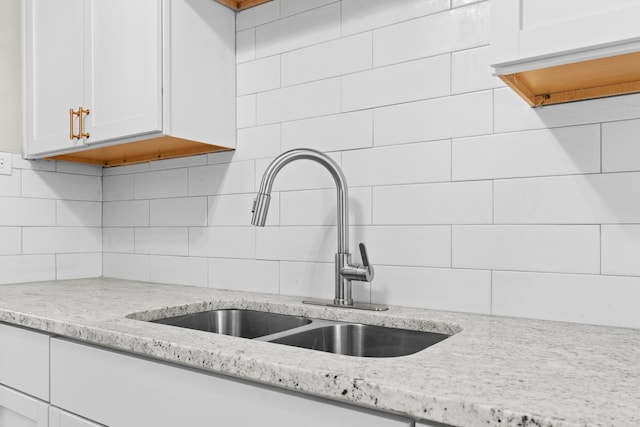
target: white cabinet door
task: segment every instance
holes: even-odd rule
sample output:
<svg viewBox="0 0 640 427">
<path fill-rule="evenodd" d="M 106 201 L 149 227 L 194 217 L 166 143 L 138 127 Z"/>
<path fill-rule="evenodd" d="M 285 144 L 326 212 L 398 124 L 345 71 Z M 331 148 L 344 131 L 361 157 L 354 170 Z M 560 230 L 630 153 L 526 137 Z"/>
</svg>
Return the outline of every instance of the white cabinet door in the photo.
<svg viewBox="0 0 640 427">
<path fill-rule="evenodd" d="M 56 407 L 50 406 L 49 409 L 49 427 L 100 427 L 100 425 L 62 410 Z"/>
<path fill-rule="evenodd" d="M 492 45 L 493 63 L 501 63 L 543 56 L 553 56 L 559 53 L 575 53 L 600 46 L 606 51 L 612 49 L 612 45 L 618 45 L 618 49 L 611 52 L 622 53 L 620 45 L 637 43 L 640 39 L 640 27 L 637 20 L 640 15 L 640 3 L 636 0 L 500 0 L 492 0 L 491 5 L 492 27 Z"/>
<path fill-rule="evenodd" d="M 0 426 L 5 427 L 48 427 L 48 404 L 26 395 L 20 393 L 16 391 L 0 385 Z"/>
<path fill-rule="evenodd" d="M 357 426 L 380 427 L 411 427 L 414 423 L 408 419 L 353 407 L 248 382 L 167 364 L 56 338 L 51 341 L 51 404 L 112 427 L 130 427 L 149 426 L 158 427 L 230 425 L 246 425 L 282 427 L 350 427 Z"/>
<path fill-rule="evenodd" d="M 160 0 L 116 0 L 102 1 L 92 0 L 84 2 L 84 100 L 82 105 L 90 110 L 90 114 L 85 118 L 86 130 L 91 136 L 85 141 L 90 144 L 108 140 L 143 134 L 162 131 L 162 6 Z"/>
<path fill-rule="evenodd" d="M 114 0 L 104 1 L 62 0 L 53 2 L 47 1 L 27 0 L 25 4 L 26 104 L 27 152 L 28 156 L 76 147 L 83 148 L 88 144 L 162 131 L 162 0 Z M 79 106 L 91 112 L 83 117 L 84 126 L 83 133 L 90 133 L 88 138 L 72 139 L 69 133 L 79 134 L 79 120 L 70 116 L 70 108 L 77 111 Z"/>
<path fill-rule="evenodd" d="M 26 59 L 25 63 L 26 85 L 26 138 L 29 150 L 33 152 L 44 152 L 74 146 L 83 146 L 82 142 L 70 139 L 69 108 L 77 109 L 83 102 L 83 88 L 82 49 L 83 29 L 82 0 L 67 0 L 45 1 L 29 0 L 24 3 Z"/>
<path fill-rule="evenodd" d="M 45 401 L 49 401 L 49 336 L 44 334 L 17 327 L 0 324 L 0 383 L 25 393 L 32 395 Z M 4 426 L 1 422 L 0 426 Z"/>
</svg>

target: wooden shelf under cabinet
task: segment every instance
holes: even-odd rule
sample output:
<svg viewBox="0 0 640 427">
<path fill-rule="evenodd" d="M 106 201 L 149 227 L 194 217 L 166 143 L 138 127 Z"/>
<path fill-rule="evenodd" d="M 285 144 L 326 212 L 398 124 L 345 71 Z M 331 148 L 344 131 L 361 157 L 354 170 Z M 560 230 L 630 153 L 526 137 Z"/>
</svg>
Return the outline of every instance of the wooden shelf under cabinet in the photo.
<svg viewBox="0 0 640 427">
<path fill-rule="evenodd" d="M 540 106 L 618 95 L 640 92 L 640 52 L 623 54 L 561 65 L 501 75 L 498 76 L 531 106 Z"/>
<path fill-rule="evenodd" d="M 46 159 L 95 164 L 108 167 L 134 164 L 157 160 L 188 156 L 230 150 L 230 148 L 187 140 L 169 136 L 114 145 L 48 157 Z"/>
</svg>

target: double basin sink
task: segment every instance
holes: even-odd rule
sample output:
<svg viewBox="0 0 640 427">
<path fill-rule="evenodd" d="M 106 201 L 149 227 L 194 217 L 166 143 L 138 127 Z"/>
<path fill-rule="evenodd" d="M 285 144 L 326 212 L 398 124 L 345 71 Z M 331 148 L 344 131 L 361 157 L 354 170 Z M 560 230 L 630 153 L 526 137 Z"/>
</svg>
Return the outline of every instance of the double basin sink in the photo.
<svg viewBox="0 0 640 427">
<path fill-rule="evenodd" d="M 186 328 L 309 349 L 350 356 L 369 357 L 395 357 L 413 354 L 450 337 L 444 334 L 353 323 L 349 323 L 250 310 L 238 309 L 221 309 L 156 320 L 151 322 Z"/>
</svg>

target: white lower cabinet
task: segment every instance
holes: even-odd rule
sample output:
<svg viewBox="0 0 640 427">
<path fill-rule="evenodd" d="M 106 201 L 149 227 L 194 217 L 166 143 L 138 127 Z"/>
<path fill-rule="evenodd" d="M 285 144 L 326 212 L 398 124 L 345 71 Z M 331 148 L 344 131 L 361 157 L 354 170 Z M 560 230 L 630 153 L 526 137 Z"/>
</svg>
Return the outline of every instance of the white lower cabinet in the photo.
<svg viewBox="0 0 640 427">
<path fill-rule="evenodd" d="M 0 426 L 5 427 L 48 427 L 48 404 L 37 399 L 4 386 L 0 384 Z"/>
<path fill-rule="evenodd" d="M 0 384 L 5 385 L 11 388 L 36 397 L 44 401 L 49 401 L 49 335 L 22 328 L 0 323 Z M 0 423 L 0 427 L 4 427 L 5 424 Z"/>
<path fill-rule="evenodd" d="M 101 427 L 100 425 L 75 415 L 67 412 L 55 407 L 51 406 L 49 409 L 49 427 Z"/>
<path fill-rule="evenodd" d="M 156 427 L 234 425 L 287 426 L 323 427 L 327 426 L 410 427 L 414 425 L 413 420 L 332 402 L 249 382 L 177 366 L 61 339 L 53 338 L 51 342 L 51 404 L 110 427 L 130 427 L 151 426 Z"/>
</svg>

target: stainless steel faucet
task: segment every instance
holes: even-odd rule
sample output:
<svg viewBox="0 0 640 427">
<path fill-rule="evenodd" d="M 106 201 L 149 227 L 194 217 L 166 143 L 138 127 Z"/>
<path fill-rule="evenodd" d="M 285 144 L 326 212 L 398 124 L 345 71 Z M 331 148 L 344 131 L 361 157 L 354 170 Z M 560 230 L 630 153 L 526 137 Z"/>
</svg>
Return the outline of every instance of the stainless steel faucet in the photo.
<svg viewBox="0 0 640 427">
<path fill-rule="evenodd" d="M 352 264 L 351 255 L 349 251 L 349 234 L 348 189 L 346 180 L 339 166 L 328 156 L 318 151 L 310 149 L 294 149 L 280 155 L 268 166 L 264 174 L 259 191 L 253 205 L 252 225 L 264 227 L 268 211 L 273 183 L 278 173 L 285 165 L 294 161 L 303 159 L 315 161 L 325 167 L 331 174 L 335 181 L 337 192 L 337 252 L 335 256 L 335 297 L 333 301 L 327 300 L 312 299 L 304 300 L 303 303 L 380 311 L 388 308 L 384 306 L 365 303 L 354 303 L 352 296 L 351 280 L 371 282 L 374 276 L 374 268 L 370 265 L 364 243 L 359 244 L 363 264 Z"/>
</svg>

